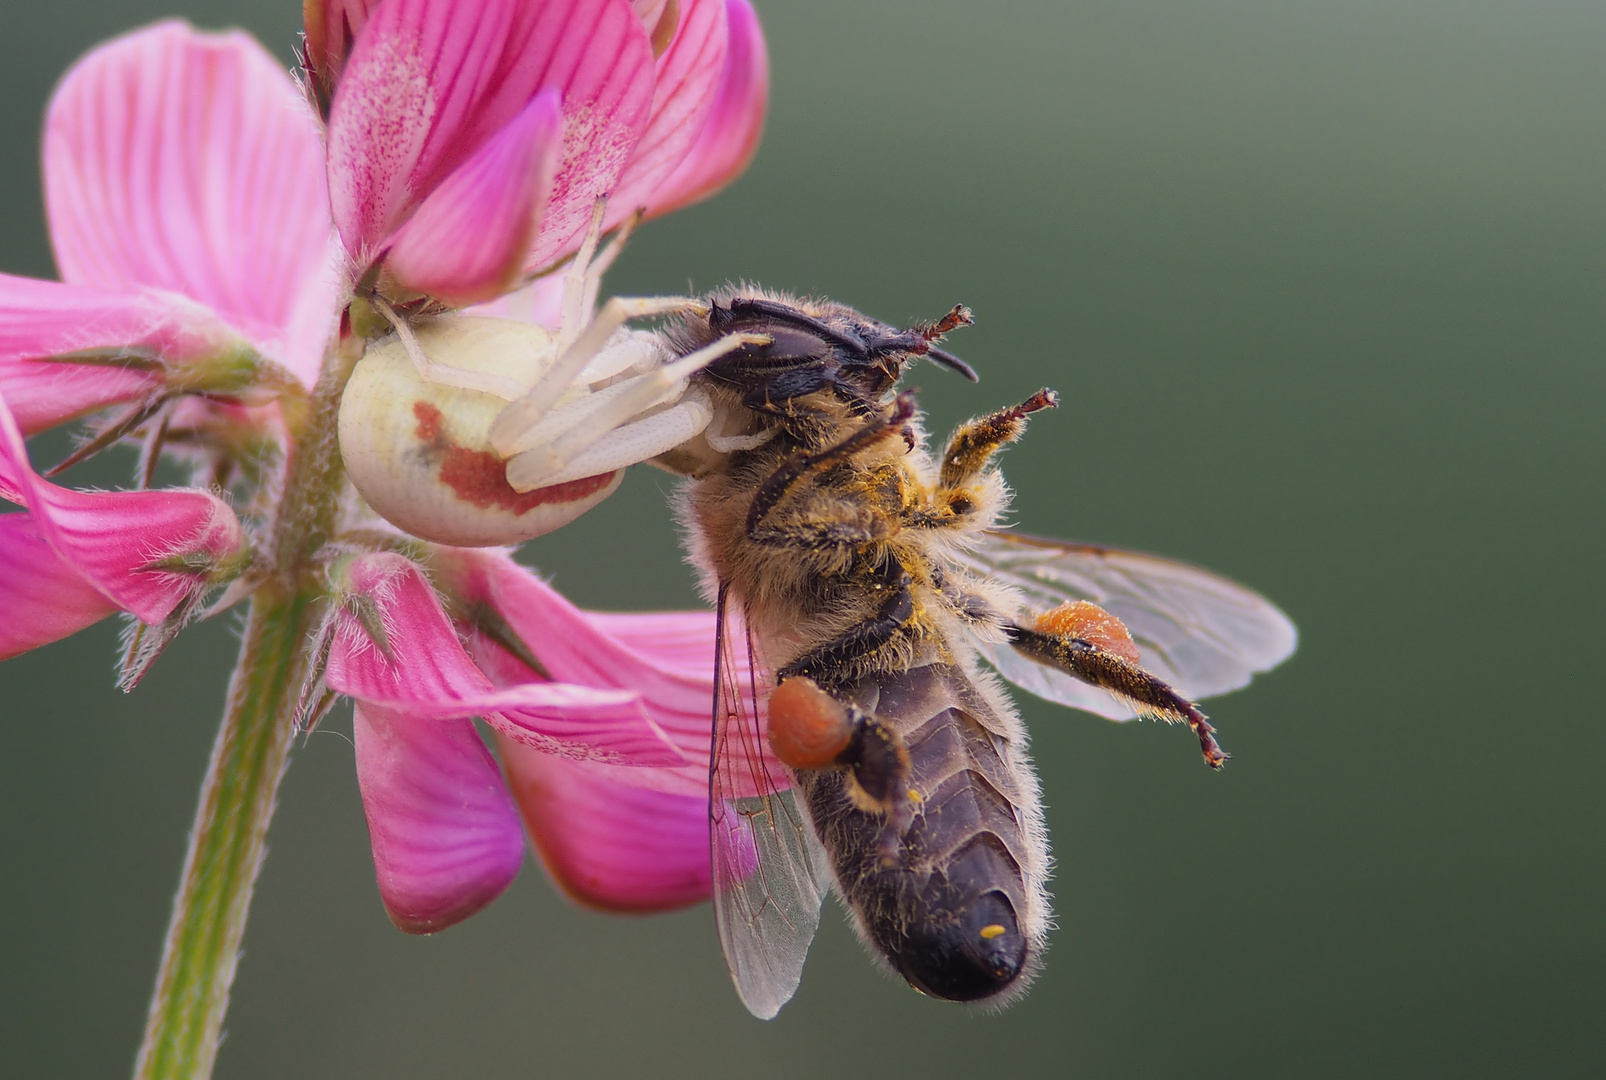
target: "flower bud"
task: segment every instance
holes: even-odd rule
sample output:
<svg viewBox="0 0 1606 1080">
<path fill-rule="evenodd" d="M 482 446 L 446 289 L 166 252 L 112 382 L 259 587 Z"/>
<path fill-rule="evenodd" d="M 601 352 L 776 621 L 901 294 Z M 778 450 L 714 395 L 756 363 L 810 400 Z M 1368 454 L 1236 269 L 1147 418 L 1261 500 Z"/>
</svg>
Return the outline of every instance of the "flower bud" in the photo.
<svg viewBox="0 0 1606 1080">
<path fill-rule="evenodd" d="M 507 483 L 507 459 L 494 450 L 488 437 L 492 424 L 509 403 L 529 389 L 554 360 L 554 336 L 537 325 L 500 319 L 452 316 L 416 329 L 417 343 L 433 368 L 427 380 L 401 340 L 394 339 L 371 348 L 356 367 L 343 394 L 338 428 L 342 457 L 353 484 L 375 512 L 404 531 L 427 540 L 457 546 L 487 546 L 517 543 L 565 525 L 618 489 L 622 468 L 521 492 Z M 560 405 L 586 395 L 585 384 L 570 387 L 554 404 Z M 462 383 L 476 383 L 484 389 L 463 389 Z"/>
</svg>

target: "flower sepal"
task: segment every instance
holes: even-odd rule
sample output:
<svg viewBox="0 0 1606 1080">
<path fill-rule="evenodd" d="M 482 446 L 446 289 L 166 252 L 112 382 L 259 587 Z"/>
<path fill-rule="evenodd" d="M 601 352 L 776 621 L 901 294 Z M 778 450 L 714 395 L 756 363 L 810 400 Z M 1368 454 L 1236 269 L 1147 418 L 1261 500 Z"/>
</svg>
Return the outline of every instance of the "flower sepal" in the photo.
<svg viewBox="0 0 1606 1080">
<path fill-rule="evenodd" d="M 126 613 L 117 673 L 117 686 L 125 692 L 132 691 L 180 632 L 193 623 L 228 606 L 231 602 L 208 606 L 207 601 L 223 589 L 243 579 L 253 562 L 254 555 L 248 541 L 243 536 L 236 546 L 219 549 L 202 546 L 172 551 L 145 564 L 136 572 L 183 584 L 177 605 L 160 620 L 149 623 Z"/>
</svg>

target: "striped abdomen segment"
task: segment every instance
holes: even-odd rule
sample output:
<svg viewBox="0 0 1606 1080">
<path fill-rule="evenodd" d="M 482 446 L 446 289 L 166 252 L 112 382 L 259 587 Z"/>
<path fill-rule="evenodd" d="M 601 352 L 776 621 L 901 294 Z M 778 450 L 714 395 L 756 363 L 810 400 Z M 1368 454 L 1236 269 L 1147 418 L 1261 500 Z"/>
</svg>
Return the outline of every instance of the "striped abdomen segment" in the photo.
<svg viewBox="0 0 1606 1080">
<path fill-rule="evenodd" d="M 867 678 L 843 695 L 901 735 L 910 755 L 910 786 L 917 792 L 915 813 L 887 858 L 886 817 L 857 808 L 847 790 L 848 776 L 840 769 L 803 771 L 797 777 L 820 838 L 831 858 L 840 890 L 857 916 L 862 931 L 912 985 L 932 995 L 953 1000 L 982 1000 L 1006 991 L 1028 967 L 1039 942 L 1038 884 L 1028 880 L 1026 868 L 1043 866 L 1047 857 L 1028 846 L 1038 841 L 1024 825 L 1035 790 L 1022 750 L 997 733 L 1003 726 L 961 670 L 948 664 L 929 664 L 895 675 Z"/>
</svg>

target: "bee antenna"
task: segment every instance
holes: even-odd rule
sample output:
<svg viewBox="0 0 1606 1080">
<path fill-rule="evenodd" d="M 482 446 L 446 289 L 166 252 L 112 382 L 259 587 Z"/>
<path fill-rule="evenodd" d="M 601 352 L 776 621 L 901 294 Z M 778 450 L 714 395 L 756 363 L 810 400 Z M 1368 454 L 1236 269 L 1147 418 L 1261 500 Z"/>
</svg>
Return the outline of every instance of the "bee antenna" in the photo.
<svg viewBox="0 0 1606 1080">
<path fill-rule="evenodd" d="M 971 382 L 979 381 L 978 373 L 965 362 L 943 350 L 933 347 L 932 343 L 957 327 L 974 324 L 974 318 L 970 309 L 963 304 L 957 304 L 937 322 L 916 324 L 905 332 L 922 338 L 925 347 L 916 347 L 913 351 L 939 364 L 957 372 Z"/>
<path fill-rule="evenodd" d="M 967 363 L 955 356 L 943 350 L 933 347 L 925 351 L 926 358 L 940 365 L 955 371 L 972 383 L 980 381 L 976 371 Z"/>
</svg>

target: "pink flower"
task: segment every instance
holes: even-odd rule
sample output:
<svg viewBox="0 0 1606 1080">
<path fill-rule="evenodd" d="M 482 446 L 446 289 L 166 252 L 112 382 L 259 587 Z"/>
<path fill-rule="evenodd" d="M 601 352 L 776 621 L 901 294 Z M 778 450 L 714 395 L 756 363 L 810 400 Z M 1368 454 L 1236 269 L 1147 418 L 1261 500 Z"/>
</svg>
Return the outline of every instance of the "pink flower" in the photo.
<svg viewBox="0 0 1606 1080">
<path fill-rule="evenodd" d="M 119 608 L 160 631 L 124 660 L 125 686 L 193 613 L 208 589 L 242 570 L 248 553 L 243 527 L 228 504 L 206 491 L 77 492 L 45 481 L 31 468 L 23 435 L 108 404 L 132 401 L 130 427 L 188 393 L 237 394 L 254 379 L 306 387 L 315 378 L 337 309 L 324 278 L 335 254 L 323 186 L 320 143 L 313 119 L 285 75 L 254 41 L 240 34 L 201 37 L 180 23 L 164 23 L 97 48 L 66 76 L 52 101 L 44 130 L 44 179 L 50 227 L 63 282 L 0 276 L 0 496 L 29 510 L 0 518 L 6 569 L 0 580 L 7 618 L 0 632 L 0 657 L 63 637 Z M 265 198 L 264 161 L 281 171 L 283 197 Z M 204 425 L 207 406 L 189 411 Z"/>
<path fill-rule="evenodd" d="M 79 61 L 58 87 L 47 114 L 43 150 L 47 216 L 62 282 L 0 275 L 0 388 L 24 432 L 31 433 L 110 404 L 188 392 L 232 392 L 265 375 L 312 386 L 335 322 L 339 301 L 330 275 L 335 255 L 323 171 L 323 150 L 314 118 L 279 65 L 246 34 L 200 35 L 180 22 L 166 22 L 109 42 Z"/>
<path fill-rule="evenodd" d="M 333 215 L 356 277 L 366 279 L 377 266 L 385 290 L 401 298 L 422 292 L 458 307 L 491 298 L 576 250 L 597 196 L 610 196 L 610 224 L 637 210 L 683 205 L 713 191 L 745 167 L 762 121 L 767 79 L 761 36 L 745 0 L 687 0 L 673 4 L 601 0 L 391 0 L 376 6 L 361 2 L 308 4 L 308 55 L 318 82 L 329 94 L 329 184 Z"/>
<path fill-rule="evenodd" d="M 707 763 L 713 663 L 712 613 L 603 616 L 582 613 L 502 552 L 441 549 L 432 562 L 441 588 L 461 615 L 454 628 L 421 566 L 396 554 L 358 556 L 341 570 L 336 613 L 325 629 L 327 687 L 355 698 L 358 773 L 382 900 L 396 925 L 411 932 L 437 931 L 476 912 L 510 885 L 523 859 L 521 815 L 553 880 L 582 903 L 614 910 L 660 910 L 699 901 L 709 894 Z M 481 716 L 493 732 L 507 781 L 469 720 Z"/>
<path fill-rule="evenodd" d="M 205 592 L 239 554 L 243 544 L 242 530 L 232 510 L 216 496 L 203 491 L 79 492 L 44 481 L 31 467 L 19 427 L 0 395 L 0 496 L 29 510 L 0 516 L 0 612 L 0 660 L 72 634 L 121 608 L 148 624 L 184 619 Z"/>
<path fill-rule="evenodd" d="M 308 5 L 307 59 L 329 123 L 260 46 L 243 34 L 204 35 L 166 21 L 101 46 L 68 72 L 49 107 L 44 144 L 45 190 L 61 282 L 0 278 L 0 496 L 25 510 L 0 516 L 0 658 L 34 648 L 121 609 L 155 630 L 129 681 L 220 584 L 238 601 L 266 582 L 322 582 L 323 627 L 309 640 L 302 702 L 315 711 L 339 693 L 355 699 L 357 764 L 382 900 L 399 927 L 435 931 L 470 915 L 503 891 L 521 863 L 525 828 L 560 887 L 588 904 L 629 911 L 687 904 L 708 895 L 707 771 L 713 632 L 710 613 L 599 617 L 579 612 L 503 552 L 440 548 L 388 533 L 354 501 L 324 490 L 326 523 L 313 530 L 279 504 L 301 458 L 320 447 L 316 403 L 329 358 L 363 352 L 343 312 L 364 275 L 454 304 L 485 299 L 574 250 L 598 194 L 610 194 L 614 222 L 643 207 L 659 212 L 704 196 L 745 168 L 762 122 L 767 83 L 758 25 L 743 0 L 395 0 Z M 244 520 L 217 494 L 200 488 L 79 493 L 42 478 L 27 458 L 25 435 L 114 406 L 93 447 L 143 435 L 148 459 L 181 447 L 203 480 L 237 495 Z M 477 717 L 494 733 L 495 757 L 475 730 Z"/>
</svg>

